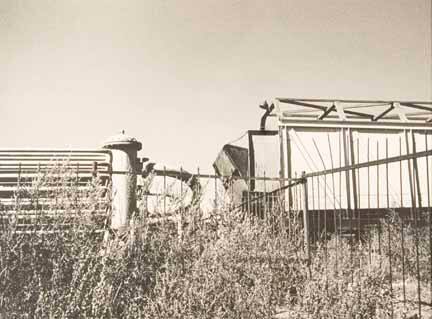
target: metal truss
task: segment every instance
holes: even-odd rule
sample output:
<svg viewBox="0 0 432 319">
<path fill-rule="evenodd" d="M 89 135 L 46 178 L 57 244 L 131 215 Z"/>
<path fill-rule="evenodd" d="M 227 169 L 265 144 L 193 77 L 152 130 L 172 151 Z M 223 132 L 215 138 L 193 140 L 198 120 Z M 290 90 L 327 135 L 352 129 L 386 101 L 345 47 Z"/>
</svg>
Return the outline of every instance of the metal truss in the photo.
<svg viewBox="0 0 432 319">
<path fill-rule="evenodd" d="M 321 128 L 325 127 L 330 128 L 337 128 L 374 129 L 380 129 L 401 130 L 405 129 L 424 130 L 432 130 L 432 102 L 416 101 L 394 101 L 372 100 L 349 100 L 325 99 L 275 98 L 275 104 L 276 108 L 274 114 L 278 117 L 279 126 Z"/>
</svg>

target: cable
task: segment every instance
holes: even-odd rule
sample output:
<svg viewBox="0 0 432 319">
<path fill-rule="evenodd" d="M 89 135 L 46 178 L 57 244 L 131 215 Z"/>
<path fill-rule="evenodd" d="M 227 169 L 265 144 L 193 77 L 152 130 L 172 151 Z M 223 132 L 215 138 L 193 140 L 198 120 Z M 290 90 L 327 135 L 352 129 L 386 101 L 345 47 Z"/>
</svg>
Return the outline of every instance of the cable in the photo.
<svg viewBox="0 0 432 319">
<path fill-rule="evenodd" d="M 240 137 L 229 142 L 226 144 L 232 144 L 242 139 L 248 132 L 247 130 L 245 133 L 240 136 Z"/>
</svg>

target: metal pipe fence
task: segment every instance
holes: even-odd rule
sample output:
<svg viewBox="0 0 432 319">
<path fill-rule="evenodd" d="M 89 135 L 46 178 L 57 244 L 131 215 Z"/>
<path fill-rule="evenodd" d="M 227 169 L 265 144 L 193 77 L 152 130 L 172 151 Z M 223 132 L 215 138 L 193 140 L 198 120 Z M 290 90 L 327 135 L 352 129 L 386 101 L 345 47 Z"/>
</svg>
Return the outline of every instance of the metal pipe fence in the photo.
<svg viewBox="0 0 432 319">
<path fill-rule="evenodd" d="M 355 267 L 366 261 L 370 266 L 378 262 L 386 271 L 386 283 L 393 301 L 392 306 L 395 310 L 402 305 L 415 305 L 417 316 L 426 316 L 430 311 L 432 300 L 432 235 L 430 159 L 432 152 L 429 148 L 427 135 L 424 142 L 407 133 L 404 140 L 399 141 L 399 156 L 389 156 L 388 143 L 374 145 L 378 150 L 375 159 L 371 155 L 372 143 L 367 143 L 367 162 L 359 161 L 360 147 L 349 136 L 345 136 L 347 149 L 345 166 L 327 168 L 321 171 L 298 174 L 293 178 L 268 177 L 264 171 L 263 176 L 223 176 L 203 173 L 198 169 L 194 174 L 183 170 L 153 170 L 149 176 L 144 177 L 142 173 L 137 171 L 138 183 L 138 214 L 151 223 L 169 221 L 177 223 L 180 238 L 189 213 L 199 212 L 203 218 L 217 211 L 229 214 L 238 213 L 245 218 L 264 220 L 276 232 L 294 239 L 301 235 L 305 251 L 311 259 L 320 248 L 324 254 L 324 274 L 341 271 L 344 244 L 349 246 L 350 272 L 353 282 L 357 275 Z M 58 206 L 53 205 L 53 190 L 58 189 L 58 180 L 50 180 L 37 190 L 37 196 L 30 199 L 22 190 L 31 187 L 33 179 L 54 166 L 47 154 L 9 153 L 0 151 L 0 202 L 6 214 L 2 214 L 2 227 L 7 226 L 16 217 L 21 218 L 23 229 L 32 225 L 32 221 L 40 217 L 40 212 L 45 211 L 45 222 L 48 223 L 64 211 Z M 111 175 L 116 173 L 111 170 L 109 152 L 103 151 L 92 155 L 73 153 L 65 162 L 65 168 L 74 174 L 70 175 L 69 186 L 84 189 L 89 182 L 99 177 L 104 181 L 102 186 L 108 189 Z M 108 209 L 106 197 L 102 196 L 98 211 L 105 217 Z M 416 152 L 418 142 L 424 144 L 424 151 Z M 60 153 L 58 157 L 65 161 L 67 155 Z M 359 250 L 364 255 L 364 259 L 359 259 Z M 251 191 L 251 183 L 256 187 Z"/>
<path fill-rule="evenodd" d="M 111 176 L 111 152 L 102 150 L 93 151 L 89 150 L 0 150 L 0 231 L 12 230 L 17 233 L 51 232 L 54 224 L 57 231 L 65 231 L 74 223 L 78 222 L 85 216 L 91 216 L 96 224 L 104 225 L 110 210 L 109 192 Z M 94 191 L 96 187 L 98 194 L 97 198 L 89 198 L 88 193 Z"/>
</svg>

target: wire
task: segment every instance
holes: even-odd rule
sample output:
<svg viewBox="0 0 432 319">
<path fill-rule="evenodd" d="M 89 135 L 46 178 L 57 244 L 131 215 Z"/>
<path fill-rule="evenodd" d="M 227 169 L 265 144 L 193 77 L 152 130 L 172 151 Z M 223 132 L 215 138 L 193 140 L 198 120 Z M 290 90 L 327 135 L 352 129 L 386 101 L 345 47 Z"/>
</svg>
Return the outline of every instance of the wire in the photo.
<svg viewBox="0 0 432 319">
<path fill-rule="evenodd" d="M 300 152 L 307 165 L 310 169 L 318 171 L 319 169 L 318 164 L 316 164 L 313 158 L 307 150 L 300 138 L 295 130 L 293 130 L 295 136 L 296 137 L 291 140 L 293 140 L 295 145 Z M 341 203 L 337 198 L 335 202 L 330 195 L 335 195 L 335 190 L 331 191 L 329 184 L 325 181 L 324 176 L 320 176 L 317 180 L 318 184 L 318 187 L 323 187 L 319 184 L 325 184 L 326 186 L 327 191 L 326 191 L 324 196 L 328 198 L 331 204 L 340 206 L 341 208 Z M 299 146 L 298 143 L 301 145 L 310 161 L 312 162 L 313 168 L 311 166 L 308 160 L 304 155 Z M 324 163 L 323 161 L 323 166 L 325 167 Z"/>
<path fill-rule="evenodd" d="M 235 143 L 243 138 L 248 132 L 249 131 L 245 131 L 244 134 L 243 134 L 239 137 L 227 143 L 227 144 L 231 144 Z"/>
</svg>

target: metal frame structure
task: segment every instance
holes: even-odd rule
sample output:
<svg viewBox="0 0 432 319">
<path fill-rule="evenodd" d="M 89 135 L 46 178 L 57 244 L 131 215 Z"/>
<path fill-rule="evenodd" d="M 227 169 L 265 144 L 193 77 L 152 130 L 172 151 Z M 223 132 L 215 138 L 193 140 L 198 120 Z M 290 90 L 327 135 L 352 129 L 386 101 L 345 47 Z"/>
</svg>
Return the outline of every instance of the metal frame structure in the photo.
<svg viewBox="0 0 432 319">
<path fill-rule="evenodd" d="M 287 98 L 275 98 L 276 109 L 275 116 L 277 116 L 279 126 L 322 128 L 346 128 L 374 130 L 381 129 L 385 130 L 389 129 L 404 130 L 402 129 L 428 130 L 432 130 L 432 102 L 418 101 L 395 101 L 373 100 L 353 100 L 331 99 L 309 99 Z"/>
<path fill-rule="evenodd" d="M 341 131 L 344 137 L 344 157 L 346 166 L 355 164 L 352 131 L 371 133 L 401 133 L 410 131 L 412 133 L 432 133 L 432 102 L 418 101 L 359 100 L 323 99 L 280 98 L 275 98 L 275 112 L 271 115 L 277 118 L 277 122 L 279 129 L 281 156 L 280 160 L 281 178 L 292 179 L 291 156 L 291 144 L 289 130 L 300 131 L 304 130 L 321 132 L 326 130 L 335 131 Z M 353 192 L 356 192 L 355 179 L 355 168 L 352 172 L 353 186 Z M 288 192 L 288 202 L 292 203 L 292 193 Z M 347 170 L 346 179 L 348 184 L 349 174 Z"/>
<path fill-rule="evenodd" d="M 249 157 L 249 161 L 248 165 L 249 175 L 252 179 L 250 181 L 250 191 L 254 191 L 255 189 L 255 156 L 255 151 L 254 147 L 253 138 L 255 136 L 275 136 L 279 134 L 279 131 L 275 130 L 250 130 L 246 133 L 248 133 L 248 145 Z"/>
</svg>

